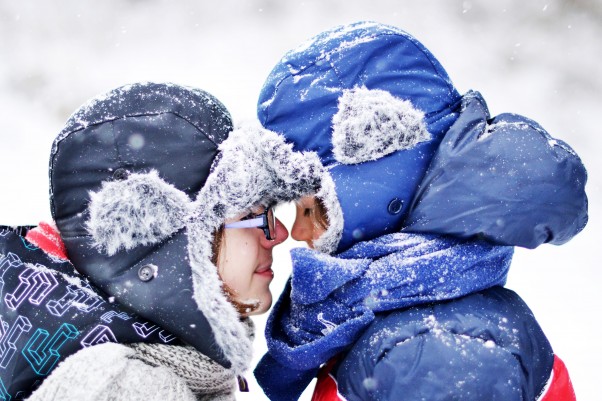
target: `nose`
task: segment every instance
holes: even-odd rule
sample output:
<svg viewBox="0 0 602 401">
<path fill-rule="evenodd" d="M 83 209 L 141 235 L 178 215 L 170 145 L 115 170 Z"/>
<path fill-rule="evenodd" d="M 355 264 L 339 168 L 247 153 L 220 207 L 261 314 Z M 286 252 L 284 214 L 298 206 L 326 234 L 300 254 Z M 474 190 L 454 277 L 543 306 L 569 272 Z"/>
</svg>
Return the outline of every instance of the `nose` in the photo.
<svg viewBox="0 0 602 401">
<path fill-rule="evenodd" d="M 288 231 L 281 221 L 277 217 L 275 220 L 276 224 L 275 228 L 276 234 L 276 239 L 272 241 L 266 240 L 264 235 L 264 244 L 266 248 L 272 248 L 277 245 L 283 242 L 287 239 L 289 235 Z"/>
<path fill-rule="evenodd" d="M 291 237 L 297 241 L 304 241 L 308 243 L 308 245 L 312 243 L 313 239 L 313 227 L 312 223 L 310 219 L 302 215 L 301 211 L 297 210 L 297 215 L 291 230 Z"/>
</svg>

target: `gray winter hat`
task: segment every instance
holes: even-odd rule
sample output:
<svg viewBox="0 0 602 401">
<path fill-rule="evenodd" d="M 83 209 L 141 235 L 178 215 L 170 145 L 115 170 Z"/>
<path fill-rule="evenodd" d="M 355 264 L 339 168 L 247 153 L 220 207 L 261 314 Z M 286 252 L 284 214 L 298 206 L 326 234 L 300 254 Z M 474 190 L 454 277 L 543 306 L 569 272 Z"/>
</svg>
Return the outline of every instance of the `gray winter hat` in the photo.
<svg viewBox="0 0 602 401">
<path fill-rule="evenodd" d="M 53 144 L 50 167 L 52 213 L 66 246 L 69 257 L 76 268 L 109 296 L 155 324 L 167 330 L 239 375 L 249 366 L 252 346 L 237 312 L 224 295 L 216 266 L 211 262 L 213 235 L 226 219 L 240 214 L 257 204 L 270 205 L 314 193 L 320 184 L 321 166 L 315 154 L 294 152 L 279 135 L 258 127 L 233 129 L 229 113 L 219 101 L 204 91 L 171 84 L 141 83 L 118 88 L 87 103 L 71 117 Z"/>
</svg>

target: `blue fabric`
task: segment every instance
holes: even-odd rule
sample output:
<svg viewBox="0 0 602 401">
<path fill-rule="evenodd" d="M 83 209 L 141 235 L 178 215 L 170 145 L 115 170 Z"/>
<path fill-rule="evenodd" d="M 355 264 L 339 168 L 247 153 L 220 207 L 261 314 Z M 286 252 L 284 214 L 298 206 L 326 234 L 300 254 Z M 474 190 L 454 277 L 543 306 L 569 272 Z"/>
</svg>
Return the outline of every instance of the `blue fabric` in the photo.
<svg viewBox="0 0 602 401">
<path fill-rule="evenodd" d="M 501 287 L 493 287 L 457 299 L 378 314 L 376 319 L 346 353 L 340 357 L 336 366 L 331 372 L 337 383 L 339 393 L 348 401 L 372 400 L 387 401 L 398 401 L 403 393 L 403 401 L 437 401 L 452 400 L 473 401 L 492 400 L 515 401 L 536 400 L 550 377 L 554 362 L 552 347 L 529 308 L 516 293 Z"/>
<path fill-rule="evenodd" d="M 354 343 L 378 313 L 431 302 L 455 298 L 480 290 L 505 283 L 513 252 L 513 247 L 495 246 L 483 241 L 469 241 L 430 235 L 395 233 L 360 243 L 336 257 L 325 255 L 309 249 L 296 249 L 292 250 L 293 272 L 291 280 L 271 313 L 266 326 L 268 353 L 260 362 L 255 370 L 258 382 L 271 400 L 287 400 L 296 399 L 314 376 L 319 366 Z M 291 383 L 293 377 L 299 378 Z"/>
<path fill-rule="evenodd" d="M 416 232 L 459 236 L 466 239 L 477 234 L 498 244 L 534 248 L 543 243 L 562 244 L 581 231 L 587 222 L 586 170 L 576 153 L 564 142 L 554 139 L 533 120 L 514 114 L 503 114 L 492 119 L 481 96 L 473 91 L 461 98 L 440 63 L 424 46 L 409 34 L 397 28 L 375 23 L 361 22 L 335 28 L 321 34 L 285 55 L 268 76 L 258 100 L 258 118 L 265 127 L 283 134 L 298 151 L 315 151 L 332 176 L 344 218 L 342 237 L 335 253 L 340 253 L 358 242 L 401 230 Z M 425 121 L 432 138 L 413 148 L 399 151 L 373 161 L 349 165 L 337 163 L 332 152 L 332 119 L 338 109 L 338 101 L 343 91 L 362 86 L 386 91 L 397 98 L 409 101 L 425 114 Z M 389 214 L 388 205 L 395 198 L 404 204 L 399 214 Z"/>
<path fill-rule="evenodd" d="M 345 217 L 342 237 L 337 252 L 342 252 L 360 240 L 372 239 L 384 234 L 398 231 L 409 209 L 410 203 L 434 153 L 444 134 L 458 116 L 461 96 L 453 86 L 446 72 L 434 56 L 415 38 L 398 28 L 370 22 L 362 22 L 332 29 L 319 35 L 303 46 L 288 53 L 274 68 L 265 83 L 258 100 L 258 117 L 264 127 L 283 134 L 299 150 L 317 152 L 323 164 L 328 167 L 337 188 L 355 187 L 361 182 L 362 190 L 336 191 Z M 338 109 L 338 99 L 344 91 L 359 86 L 387 91 L 397 98 L 412 102 L 413 106 L 425 114 L 425 123 L 433 138 L 415 147 L 375 161 L 354 165 L 337 164 L 332 151 L 332 118 Z M 403 209 L 397 214 L 388 213 L 388 205 L 394 198 L 403 201 Z"/>
<path fill-rule="evenodd" d="M 415 196 L 404 230 L 411 232 L 436 233 L 466 238 L 477 235 L 499 244 L 534 248 L 544 243 L 564 244 L 584 228 L 588 219 L 588 204 L 585 188 L 587 173 L 578 155 L 565 142 L 553 138 L 536 122 L 517 114 L 503 114 L 491 119 L 485 101 L 478 92 L 469 92 L 464 96 L 461 115 L 445 136 Z"/>
</svg>

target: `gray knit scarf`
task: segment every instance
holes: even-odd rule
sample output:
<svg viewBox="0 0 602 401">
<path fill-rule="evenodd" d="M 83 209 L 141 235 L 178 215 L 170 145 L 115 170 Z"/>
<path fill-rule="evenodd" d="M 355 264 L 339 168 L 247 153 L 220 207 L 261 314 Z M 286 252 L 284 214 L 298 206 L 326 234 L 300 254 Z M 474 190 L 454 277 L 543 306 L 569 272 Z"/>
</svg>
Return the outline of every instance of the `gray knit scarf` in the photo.
<svg viewBox="0 0 602 401">
<path fill-rule="evenodd" d="M 190 389 L 199 400 L 227 400 L 234 399 L 233 393 L 239 380 L 232 370 L 225 368 L 211 359 L 190 346 L 172 346 L 163 344 L 135 343 L 129 345 L 135 352 L 134 358 L 152 366 L 162 366 L 168 368 L 185 381 Z M 251 341 L 254 339 L 254 325 L 251 319 L 245 318 L 242 322 Z"/>
</svg>

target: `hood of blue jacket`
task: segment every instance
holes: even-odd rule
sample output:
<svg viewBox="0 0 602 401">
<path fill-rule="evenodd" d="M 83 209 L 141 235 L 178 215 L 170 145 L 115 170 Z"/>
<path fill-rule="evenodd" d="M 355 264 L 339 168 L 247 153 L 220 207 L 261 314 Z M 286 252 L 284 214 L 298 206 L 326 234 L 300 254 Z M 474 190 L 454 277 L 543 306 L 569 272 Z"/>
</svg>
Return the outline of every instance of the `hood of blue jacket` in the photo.
<svg viewBox="0 0 602 401">
<path fill-rule="evenodd" d="M 398 231 L 451 235 L 467 238 L 477 236 L 499 244 L 534 248 L 543 243 L 562 244 L 582 230 L 587 221 L 586 170 L 576 152 L 562 141 L 553 138 L 536 122 L 517 114 L 503 114 L 492 118 L 481 95 L 472 91 L 461 97 L 436 58 L 417 40 L 400 29 L 372 22 L 360 22 L 326 31 L 286 54 L 269 75 L 259 96 L 258 115 L 261 123 L 267 128 L 282 134 L 294 144 L 295 150 L 316 152 L 332 178 L 342 214 L 342 234 L 335 253 L 343 252 L 355 243 Z M 333 151 L 333 117 L 338 113 L 342 94 L 355 88 L 386 91 L 397 99 L 409 102 L 422 113 L 430 138 L 408 149 L 399 150 L 374 160 L 346 164 L 338 161 Z"/>
<path fill-rule="evenodd" d="M 399 29 L 375 23 L 367 22 L 340 27 L 323 33 L 285 55 L 272 71 L 265 83 L 258 100 L 258 118 L 266 128 L 282 134 L 294 144 L 294 150 L 316 151 L 335 182 L 339 202 L 344 215 L 344 226 L 338 252 L 348 248 L 359 240 L 371 239 L 386 233 L 398 231 L 409 209 L 409 205 L 435 151 L 444 134 L 457 117 L 461 97 L 438 61 L 423 45 L 410 35 Z M 395 153 L 374 161 L 358 164 L 339 164 L 333 155 L 332 136 L 332 117 L 337 112 L 339 99 L 344 91 L 357 87 L 383 90 L 400 99 L 410 101 L 414 107 L 425 114 L 425 121 L 432 139 L 421 143 L 411 149 Z M 404 206 L 391 213 L 389 206 L 395 198 Z"/>
</svg>

